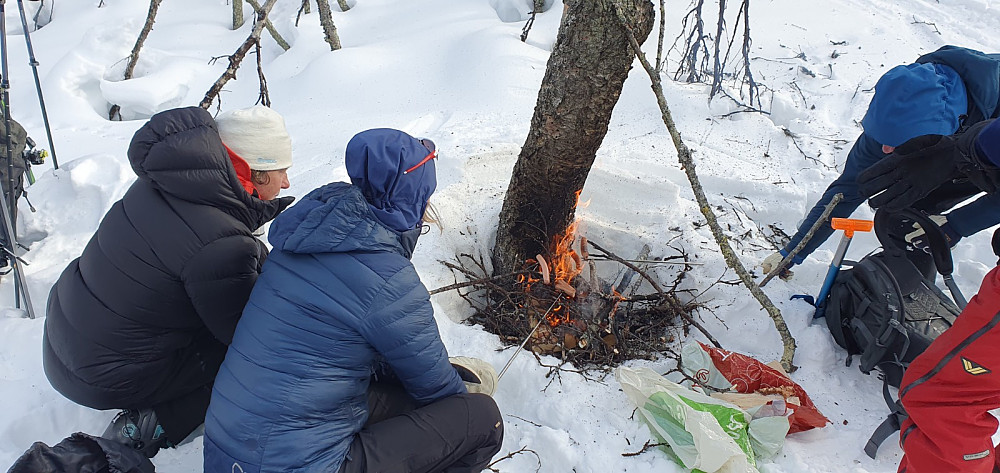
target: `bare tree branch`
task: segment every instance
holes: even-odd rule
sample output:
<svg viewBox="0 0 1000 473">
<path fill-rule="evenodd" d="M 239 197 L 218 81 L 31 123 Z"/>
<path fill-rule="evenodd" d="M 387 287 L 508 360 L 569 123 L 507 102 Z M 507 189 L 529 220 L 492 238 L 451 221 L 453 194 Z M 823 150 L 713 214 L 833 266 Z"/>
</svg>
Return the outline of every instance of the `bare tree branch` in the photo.
<svg viewBox="0 0 1000 473">
<path fill-rule="evenodd" d="M 338 4 L 342 12 L 347 12 L 350 8 L 346 0 L 338 0 Z"/>
<path fill-rule="evenodd" d="M 143 44 L 152 28 L 158 8 L 162 0 L 151 0 L 145 23 L 132 50 L 124 73 L 123 80 L 127 80 L 132 79 L 138 59 L 139 52 Z M 120 112 L 120 106 L 114 103 L 109 110 L 109 120 L 113 120 L 116 115 L 121 119 Z"/>
<path fill-rule="evenodd" d="M 826 222 L 836 205 L 843 199 L 843 193 L 837 193 L 825 207 L 821 215 L 813 224 L 793 250 L 779 262 L 761 282 L 758 287 L 763 287 L 776 275 L 780 274 L 790 263 L 793 259 L 807 244 L 818 229 Z"/>
<path fill-rule="evenodd" d="M 229 65 L 220 77 L 211 87 L 199 105 L 202 108 L 207 110 L 214 100 L 228 81 L 236 77 L 236 72 L 249 49 L 259 40 L 262 31 L 269 12 L 275 4 L 277 0 L 267 0 L 261 8 L 257 15 L 257 19 L 249 36 L 244 42 L 232 55 L 228 56 L 229 61 Z"/>
<path fill-rule="evenodd" d="M 291 48 L 287 42 L 278 32 L 269 19 L 267 19 L 265 23 L 265 27 L 277 43 L 283 50 L 287 51 Z M 259 15 L 262 6 L 255 0 L 246 0 Z"/>
<path fill-rule="evenodd" d="M 233 30 L 239 29 L 243 26 L 245 22 L 243 14 L 243 0 L 232 0 L 233 14 Z"/>
<path fill-rule="evenodd" d="M 653 91 L 656 97 L 664 122 L 668 129 L 677 152 L 679 161 L 686 174 L 702 213 L 708 223 L 712 233 L 718 244 L 728 266 L 736 272 L 740 279 L 773 320 L 774 325 L 782 340 L 783 346 L 782 365 L 788 373 L 797 369 L 792 363 L 795 351 L 796 344 L 779 310 L 756 284 L 731 247 L 728 240 L 720 226 L 697 176 L 690 150 L 682 140 L 673 119 L 663 93 L 661 81 L 658 72 L 650 65 L 624 16 L 618 0 L 611 0 L 635 54 L 650 78 Z"/>
</svg>

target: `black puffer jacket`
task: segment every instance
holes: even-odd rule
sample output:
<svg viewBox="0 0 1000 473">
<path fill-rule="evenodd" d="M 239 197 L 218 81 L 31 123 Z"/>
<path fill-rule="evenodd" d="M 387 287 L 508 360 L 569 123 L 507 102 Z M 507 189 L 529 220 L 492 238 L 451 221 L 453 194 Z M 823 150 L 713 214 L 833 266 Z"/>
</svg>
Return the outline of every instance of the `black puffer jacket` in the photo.
<svg viewBox="0 0 1000 473">
<path fill-rule="evenodd" d="M 50 292 L 42 353 L 46 374 L 53 387 L 72 400 L 96 409 L 122 408 L 124 403 L 156 398 L 155 393 L 183 373 L 194 344 L 209 333 L 228 346 L 268 249 L 250 232 L 273 218 L 291 202 L 291 197 L 266 202 L 251 196 L 242 188 L 210 114 L 197 107 L 166 111 L 153 116 L 134 136 L 127 155 L 138 177 L 123 198 L 111 207 L 81 256 L 70 263 Z"/>
</svg>

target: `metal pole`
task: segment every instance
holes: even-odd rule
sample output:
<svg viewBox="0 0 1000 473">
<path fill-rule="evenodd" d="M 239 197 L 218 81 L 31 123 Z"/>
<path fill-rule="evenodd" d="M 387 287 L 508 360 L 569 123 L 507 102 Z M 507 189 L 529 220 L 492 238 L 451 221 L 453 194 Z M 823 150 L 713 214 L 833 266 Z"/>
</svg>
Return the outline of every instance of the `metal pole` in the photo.
<svg viewBox="0 0 1000 473">
<path fill-rule="evenodd" d="M 47 136 L 50 154 L 51 154 L 54 169 L 59 169 L 57 157 L 51 132 L 45 104 L 40 83 L 39 75 L 37 69 L 38 63 L 34 55 L 22 0 L 17 0 L 21 21 L 23 32 L 26 42 L 28 55 L 34 78 L 37 93 L 39 100 L 44 125 Z"/>
<path fill-rule="evenodd" d="M 521 343 L 499 374 L 497 378 L 498 382 L 511 365 L 515 358 L 521 351 L 526 344 L 530 339 L 542 322 L 544 322 L 549 314 L 564 294 L 560 293 L 527 336 Z"/>
</svg>

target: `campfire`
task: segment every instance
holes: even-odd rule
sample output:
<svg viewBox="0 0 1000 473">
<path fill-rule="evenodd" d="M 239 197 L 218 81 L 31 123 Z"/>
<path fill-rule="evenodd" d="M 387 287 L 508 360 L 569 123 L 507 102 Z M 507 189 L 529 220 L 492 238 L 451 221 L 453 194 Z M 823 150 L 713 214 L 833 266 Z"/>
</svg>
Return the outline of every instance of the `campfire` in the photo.
<svg viewBox="0 0 1000 473">
<path fill-rule="evenodd" d="M 524 271 L 515 277 L 503 281 L 490 278 L 484 262 L 469 255 L 460 255 L 457 263 L 444 263 L 471 281 L 460 285 L 472 288 L 458 292 L 477 310 L 468 321 L 480 324 L 507 343 L 518 345 L 527 338 L 526 348 L 539 355 L 552 355 L 584 368 L 609 367 L 628 359 L 656 357 L 673 347 L 677 333 L 686 334 L 692 320 L 690 313 L 700 305 L 693 302 L 680 302 L 677 288 L 691 264 L 684 253 L 664 258 L 650 259 L 648 246 L 633 260 L 625 260 L 584 237 L 577 237 L 578 223 L 574 223 L 563 234 L 553 238 L 548 255 L 537 255 L 525 263 Z M 669 264 L 675 279 L 665 286 L 651 276 L 650 268 Z M 638 289 L 652 287 L 653 293 L 635 294 Z"/>
</svg>

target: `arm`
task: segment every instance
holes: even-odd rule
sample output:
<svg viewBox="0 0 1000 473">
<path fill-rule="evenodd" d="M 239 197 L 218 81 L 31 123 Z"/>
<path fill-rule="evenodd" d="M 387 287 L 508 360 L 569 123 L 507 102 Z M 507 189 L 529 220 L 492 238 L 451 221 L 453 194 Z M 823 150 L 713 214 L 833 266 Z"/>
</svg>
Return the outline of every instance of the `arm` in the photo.
<svg viewBox="0 0 1000 473">
<path fill-rule="evenodd" d="M 786 255 L 795 248 L 804 236 L 823 212 L 824 208 L 837 193 L 843 193 L 843 200 L 832 210 L 831 217 L 846 218 L 850 216 L 864 200 L 859 191 L 857 177 L 860 172 L 882 159 L 881 145 L 863 133 L 856 141 L 848 155 L 844 171 L 827 189 L 802 222 L 796 233 L 782 251 L 782 255 Z M 810 254 L 827 240 L 833 233 L 833 229 L 828 225 L 824 225 L 817 230 L 801 252 L 797 254 L 793 262 L 798 265 Z"/>
<path fill-rule="evenodd" d="M 428 294 L 411 265 L 407 266 L 386 281 L 378 295 L 374 298 L 373 305 L 365 315 L 360 327 L 362 335 L 385 359 L 408 393 L 420 404 L 424 405 L 445 397 L 466 392 L 465 386 L 448 359 L 448 354 L 438 332 Z"/>
<path fill-rule="evenodd" d="M 198 315 L 216 338 L 227 345 L 231 343 L 234 331 L 260 270 L 260 266 L 266 256 L 255 238 L 239 235 L 219 239 L 207 245 L 189 261 L 181 276 L 187 293 Z"/>
<path fill-rule="evenodd" d="M 953 210 L 947 214 L 947 223 L 959 236 L 964 237 L 970 236 L 990 227 L 1000 223 L 1000 191 L 982 196 L 968 204 Z"/>
</svg>

